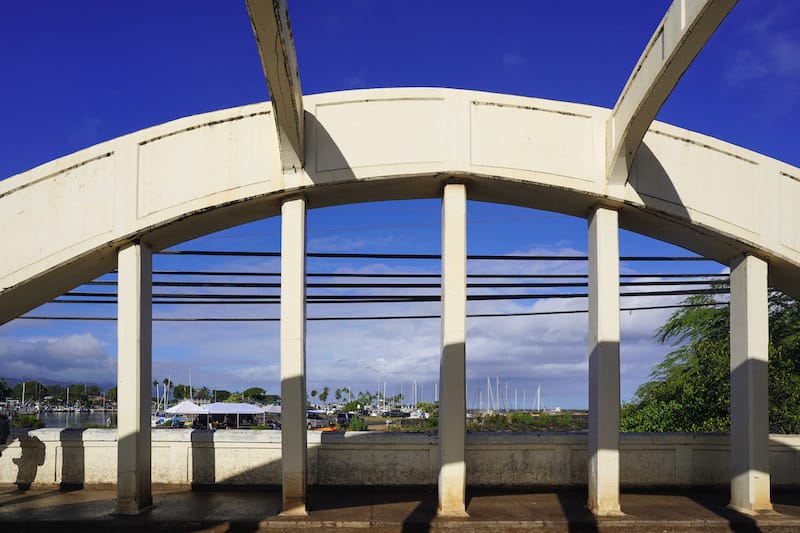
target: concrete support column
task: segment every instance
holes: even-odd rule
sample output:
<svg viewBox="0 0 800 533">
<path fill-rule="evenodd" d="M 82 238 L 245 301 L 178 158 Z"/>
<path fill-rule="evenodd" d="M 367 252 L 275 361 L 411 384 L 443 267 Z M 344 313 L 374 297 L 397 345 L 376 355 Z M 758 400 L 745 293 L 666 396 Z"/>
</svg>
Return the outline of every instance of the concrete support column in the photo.
<svg viewBox="0 0 800 533">
<path fill-rule="evenodd" d="M 588 508 L 597 515 L 620 515 L 619 496 L 619 423 L 620 397 L 620 350 L 618 212 L 604 207 L 597 207 L 589 216 L 589 419 Z"/>
<path fill-rule="evenodd" d="M 466 313 L 466 185 L 459 183 L 445 184 L 442 206 L 442 345 L 440 368 L 439 446 L 440 458 L 440 469 L 438 481 L 439 502 L 438 511 L 440 516 L 467 516 L 465 505 L 466 474 L 465 457 L 466 378 L 465 373 Z"/>
<path fill-rule="evenodd" d="M 152 506 L 151 471 L 151 436 L 150 421 L 151 409 L 152 285 L 152 251 L 146 244 L 138 243 L 118 251 L 118 415 L 117 499 L 116 512 L 122 514 L 136 514 Z"/>
<path fill-rule="evenodd" d="M 280 351 L 282 412 L 281 417 L 282 445 L 282 515 L 306 516 L 307 475 L 306 392 L 305 346 L 306 330 L 306 205 L 304 197 L 294 197 L 284 201 L 282 208 L 281 237 Z"/>
<path fill-rule="evenodd" d="M 767 264 L 762 260 L 750 255 L 737 258 L 731 263 L 730 290 L 731 294 L 730 311 L 731 420 L 731 465 L 732 471 L 730 508 L 750 515 L 773 511 L 770 499 L 768 400 L 768 311 Z"/>
</svg>

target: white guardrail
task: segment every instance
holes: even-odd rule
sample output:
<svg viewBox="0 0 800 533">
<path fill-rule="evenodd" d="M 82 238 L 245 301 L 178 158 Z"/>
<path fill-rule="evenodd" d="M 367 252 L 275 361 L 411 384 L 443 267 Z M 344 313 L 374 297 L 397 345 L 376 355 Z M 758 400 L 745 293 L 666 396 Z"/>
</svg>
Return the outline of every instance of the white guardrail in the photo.
<svg viewBox="0 0 800 533">
<path fill-rule="evenodd" d="M 280 485 L 281 433 L 274 430 L 229 430 L 207 431 L 154 429 L 152 435 L 152 483 L 179 484 Z M 309 431 L 308 480 L 311 485 L 436 485 L 438 470 L 437 435 L 369 432 L 325 433 Z M 587 478 L 587 437 L 585 433 L 467 434 L 467 481 L 469 485 L 507 487 L 585 485 Z M 0 445 L 0 484 L 114 484 L 116 480 L 117 432 L 109 429 L 67 430 L 46 428 L 28 431 L 15 430 L 6 444 Z M 626 486 L 661 486 L 724 485 L 729 483 L 729 436 L 708 434 L 623 434 L 620 438 L 622 484 Z M 800 435 L 772 435 L 770 439 L 770 461 L 771 479 L 774 486 L 800 486 Z"/>
</svg>

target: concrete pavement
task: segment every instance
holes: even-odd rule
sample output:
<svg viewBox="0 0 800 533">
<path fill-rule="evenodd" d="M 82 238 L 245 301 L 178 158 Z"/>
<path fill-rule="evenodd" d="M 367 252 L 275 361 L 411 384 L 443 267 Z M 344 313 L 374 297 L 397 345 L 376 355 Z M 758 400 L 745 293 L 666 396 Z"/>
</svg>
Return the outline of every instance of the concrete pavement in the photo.
<svg viewBox="0 0 800 533">
<path fill-rule="evenodd" d="M 282 493 L 276 488 L 225 489 L 221 488 L 191 490 L 181 486 L 157 486 L 154 491 L 154 508 L 137 516 L 113 516 L 116 493 L 114 486 L 92 487 L 76 490 L 62 490 L 57 487 L 37 487 L 24 491 L 10 484 L 0 487 L 0 532 L 58 531 L 211 531 L 216 532 L 305 531 L 459 531 L 538 531 L 543 532 L 650 531 L 800 531 L 800 491 L 774 490 L 775 514 L 752 519 L 727 510 L 728 489 L 703 489 L 660 491 L 626 491 L 620 496 L 624 517 L 596 518 L 585 509 L 586 490 L 520 490 L 508 491 L 468 489 L 467 510 L 470 516 L 464 519 L 441 519 L 436 517 L 437 494 L 434 488 L 311 487 L 309 499 L 309 516 L 303 519 L 278 517 Z"/>
</svg>

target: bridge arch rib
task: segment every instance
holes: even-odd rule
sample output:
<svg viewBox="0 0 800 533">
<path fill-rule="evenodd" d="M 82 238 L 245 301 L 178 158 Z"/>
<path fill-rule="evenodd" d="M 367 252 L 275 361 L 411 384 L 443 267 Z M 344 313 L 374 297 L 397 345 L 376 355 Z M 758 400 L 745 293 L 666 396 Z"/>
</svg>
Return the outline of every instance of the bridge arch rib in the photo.
<svg viewBox="0 0 800 533">
<path fill-rule="evenodd" d="M 268 102 L 184 118 L 134 133 L 88 148 L 0 182 L 0 244 L 9 252 L 0 270 L 0 323 L 4 323 L 79 284 L 116 267 L 117 250 L 139 239 L 157 250 L 234 225 L 279 214 L 282 199 L 302 192 L 310 208 L 375 200 L 437 197 L 446 181 L 455 177 L 466 183 L 470 199 L 539 208 L 584 217 L 599 204 L 618 209 L 621 227 L 684 247 L 726 264 L 740 253 L 752 253 L 769 262 L 772 285 L 799 297 L 797 278 L 800 271 L 800 169 L 725 142 L 661 123 L 652 123 L 631 169 L 629 182 L 619 193 L 608 188 L 605 173 L 605 124 L 611 110 L 584 105 L 462 90 L 405 88 L 346 91 L 304 97 L 306 169 L 295 175 L 282 173 L 277 138 Z"/>
<path fill-rule="evenodd" d="M 731 507 L 748 513 L 770 510 L 766 420 L 767 271 L 774 285 L 797 297 L 800 242 L 796 213 L 800 203 L 800 170 L 704 136 L 662 124 L 652 123 L 632 164 L 624 188 L 606 179 L 605 127 L 610 111 L 588 106 L 501 95 L 441 89 L 384 89 L 317 95 L 304 99 L 303 171 L 284 172 L 269 104 L 260 104 L 181 119 L 95 146 L 0 183 L 0 220 L 4 250 L 12 250 L 0 270 L 0 324 L 117 265 L 120 300 L 118 325 L 120 405 L 117 512 L 138 513 L 152 503 L 146 411 L 149 407 L 151 252 L 235 224 L 283 213 L 281 259 L 293 259 L 293 268 L 282 268 L 281 294 L 303 294 L 306 204 L 312 207 L 376 200 L 441 196 L 443 201 L 442 391 L 449 390 L 440 418 L 463 421 L 465 325 L 466 198 L 533 207 L 586 217 L 589 221 L 589 508 L 598 514 L 619 514 L 619 282 L 618 226 L 680 245 L 731 266 L 732 425 L 735 429 Z M 305 308 L 302 297 L 285 299 L 295 306 L 281 306 L 281 382 L 286 405 L 282 447 L 284 513 L 305 515 Z M 463 426 L 440 427 L 439 514 L 464 517 L 466 479 Z"/>
</svg>

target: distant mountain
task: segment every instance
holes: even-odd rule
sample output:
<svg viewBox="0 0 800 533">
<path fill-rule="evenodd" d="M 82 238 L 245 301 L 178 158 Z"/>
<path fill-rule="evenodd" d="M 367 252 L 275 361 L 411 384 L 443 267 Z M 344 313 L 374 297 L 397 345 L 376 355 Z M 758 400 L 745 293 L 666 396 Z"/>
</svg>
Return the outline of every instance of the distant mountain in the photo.
<svg viewBox="0 0 800 533">
<path fill-rule="evenodd" d="M 5 379 L 9 386 L 13 387 L 22 382 L 37 381 L 45 385 L 59 385 L 63 387 L 81 383 L 74 381 L 63 381 L 48 379 L 43 379 L 31 377 L 14 377 L 7 375 L 0 375 L 0 379 Z M 101 383 L 86 381 L 85 385 L 95 385 L 99 387 L 103 390 L 107 390 L 112 387 L 116 386 L 116 383 Z"/>
</svg>

